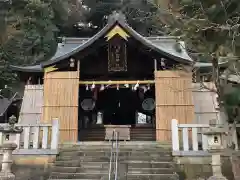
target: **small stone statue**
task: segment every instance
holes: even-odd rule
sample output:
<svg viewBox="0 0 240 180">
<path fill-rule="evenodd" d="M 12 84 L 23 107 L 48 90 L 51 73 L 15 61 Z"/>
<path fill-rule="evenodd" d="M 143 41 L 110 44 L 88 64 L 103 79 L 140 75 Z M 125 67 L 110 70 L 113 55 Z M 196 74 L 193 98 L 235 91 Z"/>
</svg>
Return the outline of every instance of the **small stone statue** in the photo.
<svg viewBox="0 0 240 180">
<path fill-rule="evenodd" d="M 15 134 L 20 133 L 24 130 L 22 128 L 18 127 L 15 126 L 15 125 L 17 122 L 17 118 L 15 116 L 11 116 L 9 119 L 9 121 L 8 126 L 4 127 L 0 127 L 0 132 L 5 133 L 10 133 Z"/>
</svg>

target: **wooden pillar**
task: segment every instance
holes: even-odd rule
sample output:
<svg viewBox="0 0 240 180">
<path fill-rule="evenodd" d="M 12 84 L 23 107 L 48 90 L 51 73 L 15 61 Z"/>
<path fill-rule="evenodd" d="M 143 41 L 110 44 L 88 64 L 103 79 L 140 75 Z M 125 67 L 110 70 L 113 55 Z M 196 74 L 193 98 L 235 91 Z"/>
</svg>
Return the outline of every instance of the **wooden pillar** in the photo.
<svg viewBox="0 0 240 180">
<path fill-rule="evenodd" d="M 79 80 L 79 71 L 71 71 L 67 72 L 49 72 L 44 74 L 44 95 L 43 110 L 42 123 L 51 123 L 51 119 L 57 118 L 59 119 L 60 135 L 59 139 L 60 143 L 67 142 L 76 142 L 78 139 L 78 102 Z"/>
<path fill-rule="evenodd" d="M 194 107 L 193 103 L 192 88 L 191 86 L 192 82 L 192 74 L 188 72 L 180 71 L 170 71 L 168 70 L 164 71 L 155 71 L 155 79 L 156 85 L 155 83 L 156 97 L 156 141 L 171 141 L 171 119 L 177 119 L 179 123 L 191 123 L 194 118 Z"/>
</svg>

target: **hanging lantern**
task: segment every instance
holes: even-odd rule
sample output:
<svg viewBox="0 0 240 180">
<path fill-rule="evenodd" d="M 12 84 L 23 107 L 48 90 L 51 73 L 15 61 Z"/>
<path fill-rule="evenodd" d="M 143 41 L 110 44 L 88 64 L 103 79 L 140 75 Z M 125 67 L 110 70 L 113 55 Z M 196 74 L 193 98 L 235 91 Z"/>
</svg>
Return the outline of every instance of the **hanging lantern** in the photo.
<svg viewBox="0 0 240 180">
<path fill-rule="evenodd" d="M 134 90 L 134 85 L 131 86 L 132 90 Z"/>
<path fill-rule="evenodd" d="M 147 90 L 150 90 L 151 86 L 150 88 L 150 84 L 147 85 Z"/>
<path fill-rule="evenodd" d="M 139 86 L 139 80 L 135 86 L 134 87 L 135 92 Z"/>
<path fill-rule="evenodd" d="M 75 65 L 75 59 L 71 58 L 70 61 L 70 67 L 74 67 Z"/>
<path fill-rule="evenodd" d="M 105 88 L 109 88 L 107 87 L 111 86 L 111 82 L 113 81 L 109 80 L 108 83 Z"/>
<path fill-rule="evenodd" d="M 100 91 L 103 91 L 105 88 L 103 84 L 102 84 L 100 88 Z"/>
<path fill-rule="evenodd" d="M 141 86 L 141 88 L 142 88 L 144 93 L 148 90 L 146 86 Z"/>
<path fill-rule="evenodd" d="M 123 85 L 127 88 L 129 88 L 129 84 L 127 84 Z"/>
<path fill-rule="evenodd" d="M 89 86 L 87 84 L 86 86 L 86 91 L 88 91 L 89 90 Z"/>
<path fill-rule="evenodd" d="M 92 91 L 95 87 L 95 83 L 94 81 L 91 87 Z"/>
</svg>

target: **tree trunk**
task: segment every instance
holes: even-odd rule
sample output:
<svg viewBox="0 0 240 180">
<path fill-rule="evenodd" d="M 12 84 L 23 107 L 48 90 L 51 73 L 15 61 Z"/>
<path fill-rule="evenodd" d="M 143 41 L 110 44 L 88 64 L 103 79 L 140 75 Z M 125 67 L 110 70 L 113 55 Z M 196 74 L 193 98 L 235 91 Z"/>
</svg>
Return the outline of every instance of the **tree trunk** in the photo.
<svg viewBox="0 0 240 180">
<path fill-rule="evenodd" d="M 218 99 L 216 100 L 218 100 L 220 116 L 218 120 L 218 124 L 226 124 L 227 122 L 226 112 L 224 104 L 224 95 L 223 86 L 221 85 L 219 67 L 218 61 L 218 57 L 215 55 L 214 54 L 212 59 L 213 75 L 213 80 L 217 90 Z"/>
</svg>

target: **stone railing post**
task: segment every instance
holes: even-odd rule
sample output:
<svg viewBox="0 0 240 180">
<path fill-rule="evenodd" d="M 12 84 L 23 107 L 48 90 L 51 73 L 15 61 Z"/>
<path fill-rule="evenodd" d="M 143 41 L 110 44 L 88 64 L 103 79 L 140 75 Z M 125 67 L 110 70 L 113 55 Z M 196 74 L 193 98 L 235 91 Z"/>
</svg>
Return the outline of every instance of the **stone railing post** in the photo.
<svg viewBox="0 0 240 180">
<path fill-rule="evenodd" d="M 7 127 L 1 127 L 0 130 L 1 134 L 2 132 L 2 137 L 1 142 L 4 142 L 0 145 L 0 149 L 3 151 L 2 168 L 2 169 L 0 173 L 0 180 L 15 180 L 15 175 L 11 172 L 11 168 L 13 161 L 12 155 L 13 151 L 17 148 L 17 144 L 14 142 L 9 141 L 5 141 L 7 135 L 11 136 L 11 135 L 15 134 L 15 135 L 22 132 L 22 129 L 14 126 L 17 121 L 16 117 L 13 116 L 9 118 L 9 123 Z"/>
</svg>

